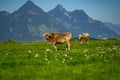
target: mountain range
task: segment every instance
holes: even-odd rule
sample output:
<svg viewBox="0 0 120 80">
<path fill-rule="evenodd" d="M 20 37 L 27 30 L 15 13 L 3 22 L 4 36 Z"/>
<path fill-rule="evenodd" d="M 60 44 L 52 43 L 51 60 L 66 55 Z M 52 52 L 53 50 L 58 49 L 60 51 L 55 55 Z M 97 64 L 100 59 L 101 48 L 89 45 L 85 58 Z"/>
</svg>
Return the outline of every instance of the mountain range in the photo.
<svg viewBox="0 0 120 80">
<path fill-rule="evenodd" d="M 115 24 L 107 22 L 104 22 L 104 24 L 114 31 L 118 34 L 120 35 L 120 24 Z"/>
<path fill-rule="evenodd" d="M 120 38 L 120 34 L 111 28 L 107 26 L 107 25 L 100 21 L 95 20 L 88 16 L 84 11 L 85 10 L 80 10 L 68 11 L 59 4 L 53 9 L 48 12 L 44 12 L 44 10 L 43 10 L 34 4 L 32 1 L 28 0 L 25 4 L 16 11 L 12 12 L 14 13 L 9 13 L 5 11 L 1 11 L 0 14 L 0 41 L 12 40 L 19 41 L 35 41 L 42 40 L 46 39 L 42 36 L 43 33 L 48 32 L 63 32 L 68 31 L 72 32 L 73 38 L 77 37 L 79 34 L 84 33 L 89 33 L 91 38 Z"/>
</svg>

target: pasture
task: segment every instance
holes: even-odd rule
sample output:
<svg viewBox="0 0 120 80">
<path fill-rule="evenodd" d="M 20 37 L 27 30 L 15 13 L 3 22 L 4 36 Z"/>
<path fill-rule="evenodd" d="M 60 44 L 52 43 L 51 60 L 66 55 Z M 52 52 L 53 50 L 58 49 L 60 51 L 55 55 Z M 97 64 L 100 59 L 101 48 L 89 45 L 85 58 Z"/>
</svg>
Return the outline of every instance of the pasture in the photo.
<svg viewBox="0 0 120 80">
<path fill-rule="evenodd" d="M 0 43 L 0 80 L 120 80 L 120 40 L 90 40 L 88 44 L 80 44 L 80 41 L 74 40 L 75 41 L 71 41 L 71 49 L 70 51 L 66 51 L 64 50 L 66 45 L 64 44 L 59 44 L 57 45 L 59 50 L 57 51 L 56 51 L 46 42 L 41 41 L 39 42 L 14 42 L 10 41 L 2 43 Z"/>
</svg>

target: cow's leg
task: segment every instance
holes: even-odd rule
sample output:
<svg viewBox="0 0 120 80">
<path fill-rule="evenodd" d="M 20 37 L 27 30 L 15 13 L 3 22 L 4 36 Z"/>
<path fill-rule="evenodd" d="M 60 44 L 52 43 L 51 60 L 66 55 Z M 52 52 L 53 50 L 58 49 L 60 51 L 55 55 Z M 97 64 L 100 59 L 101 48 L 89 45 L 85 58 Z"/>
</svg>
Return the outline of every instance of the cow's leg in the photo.
<svg viewBox="0 0 120 80">
<path fill-rule="evenodd" d="M 54 47 L 57 52 L 57 46 L 55 45 Z"/>
<path fill-rule="evenodd" d="M 83 42 L 84 41 L 81 41 L 81 45 Z"/>
<path fill-rule="evenodd" d="M 66 50 L 70 50 L 70 41 L 66 41 L 67 46 Z"/>
<path fill-rule="evenodd" d="M 89 43 L 89 39 L 88 37 L 87 43 Z"/>
<path fill-rule="evenodd" d="M 88 40 L 86 42 L 88 45 Z"/>
<path fill-rule="evenodd" d="M 83 40 L 81 40 L 81 45 L 83 42 Z"/>
<path fill-rule="evenodd" d="M 55 43 L 52 45 L 54 47 L 57 52 L 57 47 Z"/>
<path fill-rule="evenodd" d="M 85 40 L 88 45 L 88 39 Z"/>
</svg>

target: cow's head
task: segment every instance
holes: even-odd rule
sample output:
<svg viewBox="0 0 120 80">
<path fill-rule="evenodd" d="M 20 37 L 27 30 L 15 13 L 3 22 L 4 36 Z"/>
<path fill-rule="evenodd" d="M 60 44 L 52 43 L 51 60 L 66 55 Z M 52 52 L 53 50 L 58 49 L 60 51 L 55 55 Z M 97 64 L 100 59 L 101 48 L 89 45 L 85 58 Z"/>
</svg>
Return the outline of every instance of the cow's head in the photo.
<svg viewBox="0 0 120 80">
<path fill-rule="evenodd" d="M 78 36 L 79 41 L 82 37 L 82 35 L 78 35 Z"/>
<path fill-rule="evenodd" d="M 49 33 L 44 33 L 43 35 L 48 41 L 51 37 L 51 34 Z"/>
</svg>

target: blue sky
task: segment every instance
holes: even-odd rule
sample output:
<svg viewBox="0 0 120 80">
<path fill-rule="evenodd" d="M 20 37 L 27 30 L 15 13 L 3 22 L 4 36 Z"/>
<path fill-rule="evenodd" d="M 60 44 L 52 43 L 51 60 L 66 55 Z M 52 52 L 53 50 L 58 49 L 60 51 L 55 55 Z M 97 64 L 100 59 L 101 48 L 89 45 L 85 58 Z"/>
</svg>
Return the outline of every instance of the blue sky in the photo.
<svg viewBox="0 0 120 80">
<path fill-rule="evenodd" d="M 61 4 L 66 10 L 70 11 L 77 10 L 75 9 L 81 10 L 81 9 L 85 11 L 89 16 L 96 20 L 99 20 L 105 22 L 109 22 L 117 24 L 120 24 L 120 0 L 30 0 L 32 1 L 38 6 L 44 10 L 46 12 L 50 11 L 52 9 L 58 5 L 59 4 Z M 18 9 L 24 4 L 25 4 L 27 0 L 0 0 L 0 11 L 7 11 L 11 13 Z"/>
</svg>

